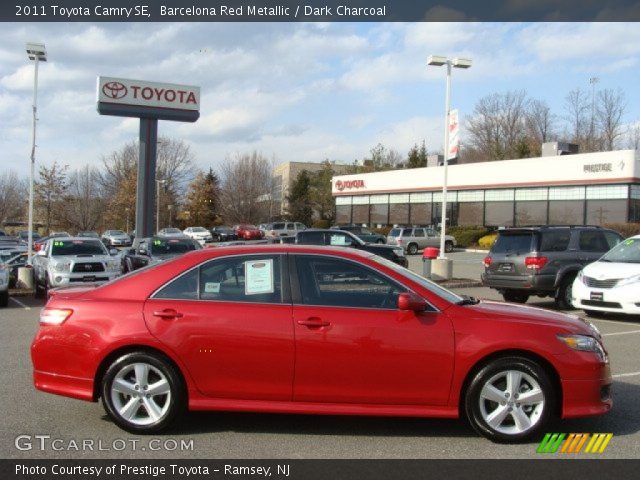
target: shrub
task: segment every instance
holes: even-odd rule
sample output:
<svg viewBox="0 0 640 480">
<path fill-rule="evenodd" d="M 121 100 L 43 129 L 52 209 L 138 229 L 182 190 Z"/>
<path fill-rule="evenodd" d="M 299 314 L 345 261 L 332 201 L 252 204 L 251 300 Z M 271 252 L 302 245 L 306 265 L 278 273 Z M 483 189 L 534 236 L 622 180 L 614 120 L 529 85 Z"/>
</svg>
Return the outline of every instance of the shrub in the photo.
<svg viewBox="0 0 640 480">
<path fill-rule="evenodd" d="M 478 240 L 482 237 L 492 232 L 490 231 L 492 230 L 481 226 L 455 226 L 447 228 L 447 233 L 455 237 L 458 246 L 462 247 L 466 247 L 478 244 Z"/>
<path fill-rule="evenodd" d="M 604 227 L 618 232 L 625 238 L 640 234 L 640 223 L 614 223 L 610 224 L 606 224 L 602 225 Z"/>
<path fill-rule="evenodd" d="M 478 240 L 478 246 L 481 248 L 486 249 L 490 249 L 497 237 L 497 233 L 491 233 L 493 234 L 486 235 L 482 237 Z"/>
<path fill-rule="evenodd" d="M 326 229 L 330 227 L 331 225 L 330 221 L 325 219 L 319 219 L 315 221 L 314 220 L 312 227 L 313 228 Z"/>
<path fill-rule="evenodd" d="M 380 228 L 373 228 L 370 230 L 374 233 L 376 233 L 382 235 L 386 237 L 390 231 L 392 227 L 382 227 Z"/>
</svg>

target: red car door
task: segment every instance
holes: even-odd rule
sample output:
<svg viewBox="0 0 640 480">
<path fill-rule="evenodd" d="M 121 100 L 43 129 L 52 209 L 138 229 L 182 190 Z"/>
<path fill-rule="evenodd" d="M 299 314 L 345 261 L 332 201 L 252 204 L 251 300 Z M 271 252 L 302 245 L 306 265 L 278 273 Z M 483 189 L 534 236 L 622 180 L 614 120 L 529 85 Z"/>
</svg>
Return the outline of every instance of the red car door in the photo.
<svg viewBox="0 0 640 480">
<path fill-rule="evenodd" d="M 442 405 L 447 404 L 453 368 L 454 342 L 452 324 L 446 316 L 435 309 L 419 313 L 397 310 L 397 295 L 407 289 L 393 280 L 368 267 L 351 261 L 323 256 L 295 255 L 297 281 L 292 284 L 296 355 L 294 401 L 408 405 Z"/>
<path fill-rule="evenodd" d="M 144 305 L 145 320 L 152 334 L 169 347 L 182 359 L 200 391 L 206 395 L 219 398 L 228 398 L 291 401 L 294 358 L 292 308 L 289 298 L 288 282 L 281 282 L 283 263 L 279 255 L 246 255 L 213 260 L 187 272 L 156 292 Z"/>
</svg>

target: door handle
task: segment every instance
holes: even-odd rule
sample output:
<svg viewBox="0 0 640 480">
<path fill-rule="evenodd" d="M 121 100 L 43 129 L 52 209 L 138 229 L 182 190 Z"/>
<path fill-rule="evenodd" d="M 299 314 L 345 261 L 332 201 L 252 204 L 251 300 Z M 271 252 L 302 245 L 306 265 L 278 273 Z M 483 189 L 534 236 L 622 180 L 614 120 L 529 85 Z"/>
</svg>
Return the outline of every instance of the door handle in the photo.
<svg viewBox="0 0 640 480">
<path fill-rule="evenodd" d="M 165 310 L 158 311 L 154 311 L 153 314 L 154 316 L 159 317 L 165 319 L 169 319 L 182 318 L 183 314 L 176 311 L 177 310 L 171 309 L 163 309 Z"/>
<path fill-rule="evenodd" d="M 310 328 L 318 328 L 331 325 L 330 324 L 330 322 L 321 320 L 320 318 L 316 317 L 310 317 L 310 318 L 302 320 L 297 321 L 298 325 L 306 326 Z"/>
</svg>

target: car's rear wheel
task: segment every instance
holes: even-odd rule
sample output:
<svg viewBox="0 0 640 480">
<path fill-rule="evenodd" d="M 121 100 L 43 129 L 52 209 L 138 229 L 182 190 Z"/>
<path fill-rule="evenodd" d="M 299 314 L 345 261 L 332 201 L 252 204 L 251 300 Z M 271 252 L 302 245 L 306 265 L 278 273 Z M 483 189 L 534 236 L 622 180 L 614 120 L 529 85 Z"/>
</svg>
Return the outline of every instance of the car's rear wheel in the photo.
<svg viewBox="0 0 640 480">
<path fill-rule="evenodd" d="M 173 365 L 161 356 L 140 351 L 126 354 L 114 361 L 108 368 L 102 380 L 102 399 L 105 410 L 112 420 L 122 428 L 132 433 L 142 434 L 157 432 L 169 426 L 185 410 L 186 398 L 182 377 Z"/>
<path fill-rule="evenodd" d="M 449 253 L 453 251 L 454 247 L 454 245 L 452 241 L 445 241 L 445 252 Z"/>
<path fill-rule="evenodd" d="M 505 357 L 494 360 L 476 373 L 471 382 L 465 396 L 465 410 L 468 420 L 477 432 L 495 442 L 520 442 L 534 437 L 542 431 L 554 412 L 556 397 L 553 387 L 548 375 L 540 365 L 524 357 Z"/>
<path fill-rule="evenodd" d="M 529 298 L 529 296 L 527 293 L 515 290 L 505 290 L 503 293 L 503 297 L 505 301 L 513 303 L 522 303 L 520 304 L 526 303 Z"/>
<path fill-rule="evenodd" d="M 407 247 L 407 254 L 412 255 L 413 255 L 417 254 L 418 250 L 418 245 L 414 243 L 410 243 Z"/>
<path fill-rule="evenodd" d="M 563 278 L 556 292 L 555 301 L 557 307 L 563 310 L 572 310 L 576 308 L 571 303 L 572 291 L 572 286 L 576 276 L 575 275 L 568 275 Z"/>
<path fill-rule="evenodd" d="M 8 305 L 9 297 L 9 293 L 7 289 L 6 291 L 0 292 L 0 307 L 7 307 Z"/>
</svg>

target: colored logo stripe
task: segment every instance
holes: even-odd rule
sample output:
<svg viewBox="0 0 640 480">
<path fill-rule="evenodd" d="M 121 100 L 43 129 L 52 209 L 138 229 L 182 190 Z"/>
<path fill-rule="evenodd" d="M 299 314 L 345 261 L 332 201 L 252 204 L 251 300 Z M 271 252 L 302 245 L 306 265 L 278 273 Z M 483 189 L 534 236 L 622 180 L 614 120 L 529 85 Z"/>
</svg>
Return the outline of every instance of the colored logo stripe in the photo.
<svg viewBox="0 0 640 480">
<path fill-rule="evenodd" d="M 565 436 L 565 433 L 552 433 L 554 434 L 547 433 L 540 444 L 537 450 L 537 453 L 554 453 L 556 452 Z"/>
<path fill-rule="evenodd" d="M 568 434 L 560 433 L 547 433 L 535 452 L 544 454 L 563 453 L 563 454 L 594 453 L 600 454 L 604 452 L 613 436 L 613 433 L 596 433 L 592 434 L 586 433 L 572 433 Z M 586 448 L 582 449 L 586 443 Z M 560 445 L 563 446 L 559 451 Z"/>
<path fill-rule="evenodd" d="M 594 434 L 585 449 L 585 453 L 603 453 L 612 437 L 613 437 L 613 434 L 600 433 L 602 434 Z"/>
</svg>

